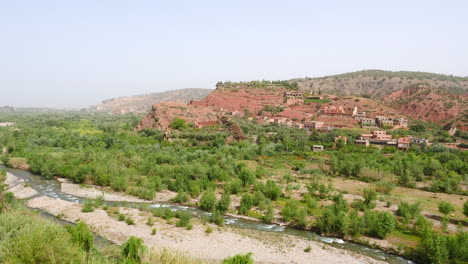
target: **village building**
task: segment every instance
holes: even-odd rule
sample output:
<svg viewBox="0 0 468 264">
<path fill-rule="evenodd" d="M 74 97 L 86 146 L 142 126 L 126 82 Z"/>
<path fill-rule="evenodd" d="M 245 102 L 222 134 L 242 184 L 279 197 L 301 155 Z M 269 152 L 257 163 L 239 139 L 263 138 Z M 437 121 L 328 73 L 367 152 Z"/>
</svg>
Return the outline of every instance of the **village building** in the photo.
<svg viewBox="0 0 468 264">
<path fill-rule="evenodd" d="M 403 118 L 396 118 L 398 119 L 394 119 L 393 122 L 393 123 L 395 126 L 408 127 L 408 120 Z"/>
<path fill-rule="evenodd" d="M 366 118 L 367 115 L 366 112 L 355 112 L 357 113 L 353 114 L 354 119 L 359 120 L 357 121 L 361 121 L 362 118 Z"/>
<path fill-rule="evenodd" d="M 324 146 L 322 145 L 313 145 L 313 152 L 320 152 L 324 150 Z"/>
<path fill-rule="evenodd" d="M 360 139 L 366 140 L 370 140 L 373 136 L 373 134 L 361 134 L 360 137 Z"/>
<path fill-rule="evenodd" d="M 374 118 L 368 118 L 364 117 L 359 119 L 361 120 L 360 121 L 363 126 L 374 126 L 372 127 L 376 126 L 376 123 Z"/>
<path fill-rule="evenodd" d="M 377 116 L 376 118 L 376 122 L 379 127 L 388 126 L 393 126 L 394 124 L 393 120 L 394 119 L 383 116 Z"/>
<path fill-rule="evenodd" d="M 6 127 L 13 126 L 17 123 L 11 122 L 0 122 L 0 127 Z"/>
<path fill-rule="evenodd" d="M 302 98 L 303 95 L 302 92 L 298 91 L 286 91 L 284 94 L 285 97 L 300 98 Z"/>
<path fill-rule="evenodd" d="M 397 148 L 401 150 L 403 150 L 407 151 L 409 149 L 410 145 L 410 138 L 408 137 L 400 137 L 397 142 L 398 142 Z"/>
<path fill-rule="evenodd" d="M 425 146 L 429 144 L 429 141 L 425 138 L 412 138 L 410 139 L 411 143 L 422 146 Z"/>
<path fill-rule="evenodd" d="M 362 138 L 360 138 L 356 140 L 355 139 L 355 144 L 358 145 L 363 145 L 367 147 L 370 145 L 369 139 L 365 139 L 361 137 Z"/>
<path fill-rule="evenodd" d="M 307 130 L 310 130 L 315 129 L 316 123 L 317 122 L 311 121 L 307 122 L 306 121 L 303 125 L 303 128 Z"/>
<path fill-rule="evenodd" d="M 386 134 L 386 131 L 373 131 L 373 134 L 372 139 L 379 141 L 390 141 L 392 138 L 392 136 Z"/>
<path fill-rule="evenodd" d="M 295 128 L 302 129 L 304 126 L 304 124 L 298 123 L 294 123 L 291 125 Z"/>
</svg>

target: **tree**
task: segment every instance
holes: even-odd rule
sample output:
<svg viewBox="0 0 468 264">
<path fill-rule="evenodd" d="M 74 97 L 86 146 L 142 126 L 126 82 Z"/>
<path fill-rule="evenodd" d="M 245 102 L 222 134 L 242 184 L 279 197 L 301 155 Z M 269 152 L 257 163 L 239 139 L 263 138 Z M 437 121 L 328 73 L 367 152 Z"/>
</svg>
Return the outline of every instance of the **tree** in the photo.
<svg viewBox="0 0 468 264">
<path fill-rule="evenodd" d="M 385 238 L 395 229 L 396 225 L 396 221 L 394 216 L 388 212 L 380 212 L 378 216 L 378 221 L 376 224 L 376 228 L 375 233 L 378 238 L 383 239 Z"/>
<path fill-rule="evenodd" d="M 228 211 L 230 206 L 231 201 L 230 197 L 230 193 L 225 191 L 222 195 L 220 200 L 219 201 L 217 205 L 217 210 L 218 210 L 222 213 L 224 213 Z"/>
<path fill-rule="evenodd" d="M 439 207 L 438 208 L 440 213 L 444 214 L 445 216 L 449 214 L 455 210 L 454 206 L 448 202 L 444 201 L 443 201 L 439 203 Z"/>
<path fill-rule="evenodd" d="M 175 118 L 171 124 L 170 126 L 172 129 L 183 130 L 187 127 L 187 125 L 186 120 L 185 120 L 181 118 Z"/>
<path fill-rule="evenodd" d="M 216 203 L 216 198 L 214 190 L 207 190 L 202 196 L 200 200 L 200 208 L 203 210 L 208 211 L 212 211 L 215 209 Z"/>
<path fill-rule="evenodd" d="M 364 199 L 364 203 L 368 208 L 372 209 L 371 208 L 375 207 L 375 203 L 374 202 L 377 198 L 377 194 L 374 190 L 370 189 L 364 189 L 364 194 L 363 194 L 365 201 Z"/>
<path fill-rule="evenodd" d="M 267 180 L 265 187 L 263 192 L 266 197 L 274 201 L 275 200 L 277 200 L 280 196 L 282 192 L 281 187 L 277 185 L 276 184 L 273 180 Z"/>
<path fill-rule="evenodd" d="M 431 232 L 424 237 L 419 244 L 416 249 L 416 253 L 421 263 L 438 264 L 443 264 L 447 263 L 449 257 L 449 253 L 447 249 L 446 240 L 444 236 L 439 234 L 435 232 Z"/>
<path fill-rule="evenodd" d="M 241 199 L 239 213 L 244 215 L 247 214 L 250 209 L 254 206 L 255 202 L 255 198 L 251 195 L 247 193 L 248 194 L 244 194 Z"/>
</svg>

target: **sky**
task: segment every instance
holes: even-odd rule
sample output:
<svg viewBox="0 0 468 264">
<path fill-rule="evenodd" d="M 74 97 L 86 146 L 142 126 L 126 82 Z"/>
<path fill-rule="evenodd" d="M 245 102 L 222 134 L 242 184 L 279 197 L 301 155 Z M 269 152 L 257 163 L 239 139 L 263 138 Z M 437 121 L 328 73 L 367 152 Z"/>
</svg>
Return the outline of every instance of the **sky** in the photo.
<svg viewBox="0 0 468 264">
<path fill-rule="evenodd" d="M 369 69 L 424 71 L 462 76 L 468 76 L 468 1 L 397 0 L 387 1 L 363 0 L 347 1 L 281 0 L 239 0 L 235 1 L 203 0 L 192 1 L 124 0 L 0 0 L 0 105 L 31 107 L 83 108 L 109 98 L 184 88 L 214 88 L 217 81 L 281 80 L 303 77 L 315 77 Z"/>
</svg>

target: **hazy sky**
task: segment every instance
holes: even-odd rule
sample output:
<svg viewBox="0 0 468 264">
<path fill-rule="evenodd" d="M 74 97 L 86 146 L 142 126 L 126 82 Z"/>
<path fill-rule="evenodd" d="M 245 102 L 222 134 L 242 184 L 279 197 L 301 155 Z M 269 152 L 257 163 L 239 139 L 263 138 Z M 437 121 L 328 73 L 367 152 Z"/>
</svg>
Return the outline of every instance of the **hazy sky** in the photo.
<svg viewBox="0 0 468 264">
<path fill-rule="evenodd" d="M 407 0 L 378 1 L 246 0 L 227 1 L 219 0 L 206 1 L 110 0 L 0 0 L 0 105 L 68 107 L 85 107 L 108 98 L 181 88 L 213 88 L 218 80 L 288 79 L 308 76 L 312 77 L 366 69 L 409 70 L 433 72 L 468 76 L 468 0 L 455 1 Z"/>
</svg>

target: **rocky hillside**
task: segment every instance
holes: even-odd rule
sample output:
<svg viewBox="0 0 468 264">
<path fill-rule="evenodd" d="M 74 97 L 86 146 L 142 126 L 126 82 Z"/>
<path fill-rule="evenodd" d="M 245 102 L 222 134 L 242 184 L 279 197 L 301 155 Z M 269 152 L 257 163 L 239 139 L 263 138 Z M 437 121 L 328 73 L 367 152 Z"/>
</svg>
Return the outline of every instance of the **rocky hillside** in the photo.
<svg viewBox="0 0 468 264">
<path fill-rule="evenodd" d="M 132 113 L 146 113 L 150 110 L 152 105 L 161 102 L 170 102 L 187 103 L 193 100 L 200 100 L 207 96 L 212 90 L 208 89 L 192 88 L 188 88 L 186 89 L 174 90 L 157 93 L 154 93 L 136 96 L 115 98 L 103 101 L 101 104 L 95 105 L 87 109 L 88 111 L 105 112 L 117 114 Z"/>
<path fill-rule="evenodd" d="M 375 70 L 365 70 L 356 72 L 317 78 L 308 78 L 291 80 L 291 82 L 297 82 L 298 86 L 301 91 L 315 94 L 332 94 L 341 96 L 348 95 L 360 96 L 373 99 L 397 110 L 402 114 L 418 120 L 435 122 L 442 125 L 453 126 L 457 126 L 459 129 L 468 130 L 467 114 L 468 110 L 466 102 L 466 98 L 468 98 L 468 77 L 461 77 L 421 72 L 398 71 L 398 72 Z"/>
<path fill-rule="evenodd" d="M 415 119 L 420 120 L 429 121 L 442 124 L 456 125 L 465 130 L 468 128 L 466 127 L 468 115 L 468 103 L 465 96 L 461 95 L 455 95 L 443 90 L 433 88 L 423 84 L 416 84 L 390 94 L 390 95 L 383 97 L 384 102 L 388 105 L 398 110 L 402 113 Z"/>
<path fill-rule="evenodd" d="M 434 88 L 448 91 L 454 94 L 464 94 L 468 93 L 468 77 L 460 77 L 445 75 L 421 72 L 398 71 L 398 72 L 375 70 L 365 70 L 356 72 L 316 78 L 295 79 L 290 81 L 298 82 L 300 90 L 316 94 L 321 93 L 340 95 L 353 95 L 373 98 L 377 98 L 405 88 L 411 85 L 419 83 L 425 83 L 426 85 Z"/>
</svg>

